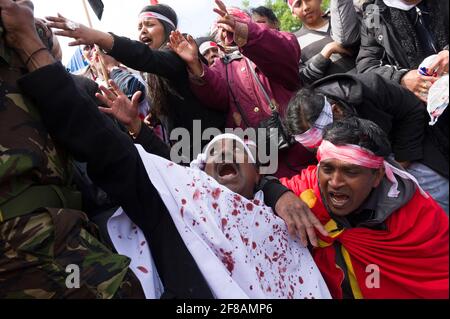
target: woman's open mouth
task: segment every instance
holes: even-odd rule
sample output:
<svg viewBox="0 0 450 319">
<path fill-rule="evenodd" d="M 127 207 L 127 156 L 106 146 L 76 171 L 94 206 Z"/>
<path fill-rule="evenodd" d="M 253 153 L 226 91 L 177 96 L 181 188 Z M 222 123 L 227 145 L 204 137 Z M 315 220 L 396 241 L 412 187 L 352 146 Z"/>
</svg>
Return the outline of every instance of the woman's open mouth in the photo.
<svg viewBox="0 0 450 319">
<path fill-rule="evenodd" d="M 153 40 L 151 38 L 147 37 L 143 37 L 142 39 L 141 37 L 141 42 L 147 45 L 147 46 L 151 46 L 153 42 Z"/>
</svg>

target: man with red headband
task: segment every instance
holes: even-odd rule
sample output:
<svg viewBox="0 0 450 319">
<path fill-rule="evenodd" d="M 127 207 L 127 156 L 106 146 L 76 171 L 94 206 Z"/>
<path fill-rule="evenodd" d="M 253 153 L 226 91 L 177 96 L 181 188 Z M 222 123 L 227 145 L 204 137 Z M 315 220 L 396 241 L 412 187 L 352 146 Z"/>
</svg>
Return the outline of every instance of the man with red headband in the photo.
<svg viewBox="0 0 450 319">
<path fill-rule="evenodd" d="M 421 189 L 414 177 L 402 170 L 398 164 L 386 160 L 391 152 L 389 141 L 383 131 L 372 122 L 357 118 L 352 118 L 336 122 L 325 128 L 323 141 L 318 150 L 317 157 L 320 165 L 310 167 L 294 178 L 281 181 L 305 201 L 328 231 L 331 236 L 327 237 L 320 235 L 319 248 L 314 249 L 313 256 L 334 298 L 449 298 L 449 220 L 440 206 Z"/>
</svg>

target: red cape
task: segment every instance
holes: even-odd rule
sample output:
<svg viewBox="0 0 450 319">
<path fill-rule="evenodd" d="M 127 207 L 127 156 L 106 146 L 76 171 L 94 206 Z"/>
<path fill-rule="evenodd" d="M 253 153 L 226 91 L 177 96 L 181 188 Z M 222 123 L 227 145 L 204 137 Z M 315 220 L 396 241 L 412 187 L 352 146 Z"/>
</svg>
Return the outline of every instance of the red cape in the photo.
<svg viewBox="0 0 450 319">
<path fill-rule="evenodd" d="M 314 249 L 313 256 L 334 298 L 342 298 L 341 283 L 343 279 L 343 272 L 335 263 L 335 248 L 331 245 L 335 240 L 339 241 L 348 253 L 349 257 L 346 264 L 356 280 L 352 282 L 352 274 L 349 277 L 354 294 L 362 298 L 449 298 L 449 220 L 442 208 L 431 198 L 426 199 L 417 190 L 412 199 L 405 205 L 390 216 L 386 221 L 387 231 L 382 231 L 365 228 L 354 228 L 332 233 L 333 238 L 319 235 L 323 248 Z M 310 166 L 292 179 L 281 179 L 282 183 L 300 196 L 309 198 L 309 204 L 313 212 L 326 227 L 328 231 L 336 224 L 331 219 L 322 202 L 317 179 L 317 166 Z M 373 288 L 373 271 L 377 266 L 379 270 L 379 284 L 377 288 Z"/>
</svg>

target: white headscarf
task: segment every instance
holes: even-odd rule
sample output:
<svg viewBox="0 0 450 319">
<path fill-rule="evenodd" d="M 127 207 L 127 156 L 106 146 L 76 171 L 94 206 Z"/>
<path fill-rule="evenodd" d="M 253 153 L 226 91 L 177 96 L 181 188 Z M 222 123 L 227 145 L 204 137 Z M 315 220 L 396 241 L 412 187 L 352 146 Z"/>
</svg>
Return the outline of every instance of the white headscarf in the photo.
<svg viewBox="0 0 450 319">
<path fill-rule="evenodd" d="M 293 298 L 330 298 L 330 293 L 308 249 L 301 246 L 299 242 L 289 236 L 285 222 L 273 213 L 272 209 L 265 205 L 262 192 L 258 192 L 252 200 L 235 193 L 218 182 L 201 170 L 183 167 L 159 157 L 145 152 L 141 146 L 136 145 L 150 179 L 168 210 L 180 235 L 207 282 L 214 296 L 219 299 L 233 299 L 256 298 L 260 299 Z M 225 138 L 219 136 L 217 140 Z"/>
<path fill-rule="evenodd" d="M 255 159 L 253 155 L 248 146 L 257 146 L 254 142 L 250 140 L 244 142 L 241 138 L 234 134 L 229 133 L 225 133 L 217 136 L 211 140 L 205 148 L 203 153 L 200 153 L 195 160 L 190 163 L 190 167 L 202 170 L 204 170 L 208 155 L 214 145 L 219 141 L 228 139 L 230 140 L 234 140 L 242 146 L 246 152 L 251 163 L 256 163 Z"/>
<path fill-rule="evenodd" d="M 401 0 L 383 0 L 384 3 L 389 7 L 391 7 L 406 11 L 408 11 L 413 8 L 417 6 L 417 4 L 408 4 Z M 447 0 L 443 0 L 445 1 Z"/>
</svg>

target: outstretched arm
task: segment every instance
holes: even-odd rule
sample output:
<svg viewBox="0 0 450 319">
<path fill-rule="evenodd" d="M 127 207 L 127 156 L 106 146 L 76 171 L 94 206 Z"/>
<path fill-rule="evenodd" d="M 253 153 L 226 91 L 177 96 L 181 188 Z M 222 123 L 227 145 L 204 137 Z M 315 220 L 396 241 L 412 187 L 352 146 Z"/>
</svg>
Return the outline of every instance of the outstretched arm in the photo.
<svg viewBox="0 0 450 319">
<path fill-rule="evenodd" d="M 201 63 L 198 56 L 198 50 L 193 38 L 189 35 L 186 39 L 179 31 L 171 32 L 170 39 L 170 48 L 183 59 L 188 67 L 191 79 L 191 88 L 195 95 L 206 105 L 218 110 L 225 111 L 228 109 L 229 103 L 229 98 L 227 82 L 222 76 L 225 72 L 226 65 L 224 65 L 221 61 L 217 61 L 211 68 Z"/>
<path fill-rule="evenodd" d="M 72 21 L 60 15 L 57 17 L 47 17 L 48 25 L 57 30 L 54 34 L 75 39 L 68 45 L 73 46 L 86 44 L 91 45 L 96 44 L 110 55 L 125 65 L 136 70 L 150 73 L 162 76 L 170 80 L 174 80 L 179 81 L 182 77 L 187 78 L 186 68 L 184 62 L 175 53 L 168 50 L 153 50 L 146 45 L 140 42 L 131 40 L 125 37 L 121 37 L 94 29 Z"/>
</svg>

